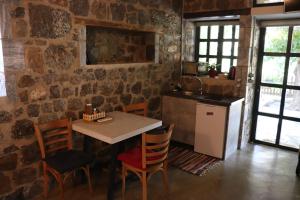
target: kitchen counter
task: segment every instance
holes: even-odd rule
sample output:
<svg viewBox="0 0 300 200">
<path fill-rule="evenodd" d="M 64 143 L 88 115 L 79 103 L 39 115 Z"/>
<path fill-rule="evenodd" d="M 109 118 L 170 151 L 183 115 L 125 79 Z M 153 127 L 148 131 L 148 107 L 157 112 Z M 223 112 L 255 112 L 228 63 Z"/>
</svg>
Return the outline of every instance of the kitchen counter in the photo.
<svg viewBox="0 0 300 200">
<path fill-rule="evenodd" d="M 163 94 L 166 96 L 170 96 L 179 98 L 195 100 L 199 102 L 215 105 L 225 106 L 227 107 L 231 105 L 234 102 L 238 101 L 243 100 L 243 98 L 237 97 L 225 97 L 213 95 L 208 95 L 210 94 L 203 95 L 194 93 L 190 94 L 186 94 L 182 91 L 173 91 Z"/>
<path fill-rule="evenodd" d="M 240 131 L 240 125 L 242 109 L 242 104 L 243 98 L 229 97 L 225 97 L 213 95 L 205 95 L 184 91 L 181 92 L 176 91 L 172 92 L 169 92 L 163 95 L 162 104 L 162 118 L 165 124 L 170 124 L 174 123 L 175 127 L 173 131 L 172 140 L 186 144 L 193 145 L 195 151 L 204 154 L 223 159 L 228 158 L 231 154 L 237 150 Z"/>
</svg>

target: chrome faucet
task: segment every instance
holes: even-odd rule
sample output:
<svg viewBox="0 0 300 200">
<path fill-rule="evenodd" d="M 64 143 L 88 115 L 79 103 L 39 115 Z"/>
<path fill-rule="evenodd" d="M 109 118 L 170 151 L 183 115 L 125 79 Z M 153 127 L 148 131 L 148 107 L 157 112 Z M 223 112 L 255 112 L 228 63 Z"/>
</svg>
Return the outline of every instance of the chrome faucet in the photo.
<svg viewBox="0 0 300 200">
<path fill-rule="evenodd" d="M 202 82 L 201 78 L 197 77 L 197 81 L 198 79 L 200 83 L 200 88 L 198 90 L 201 96 L 202 94 L 203 96 L 203 80 Z"/>
</svg>

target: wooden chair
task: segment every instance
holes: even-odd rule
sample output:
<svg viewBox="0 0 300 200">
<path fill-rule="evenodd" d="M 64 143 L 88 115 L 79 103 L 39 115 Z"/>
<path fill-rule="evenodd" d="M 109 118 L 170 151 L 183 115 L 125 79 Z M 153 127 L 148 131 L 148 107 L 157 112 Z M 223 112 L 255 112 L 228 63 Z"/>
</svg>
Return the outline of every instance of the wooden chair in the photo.
<svg viewBox="0 0 300 200">
<path fill-rule="evenodd" d="M 48 172 L 54 176 L 59 185 L 61 192 L 61 198 L 64 199 L 64 181 L 78 169 L 82 169 L 86 175 L 88 180 L 89 188 L 90 192 L 92 192 L 92 188 L 90 176 L 89 165 L 93 160 L 93 156 L 85 154 L 84 152 L 78 151 L 72 149 L 72 133 L 71 122 L 66 119 L 62 119 L 43 124 L 34 125 L 35 130 L 35 134 L 37 138 L 40 149 L 42 160 L 44 179 L 44 191 L 45 199 L 48 195 L 49 180 Z"/>
<path fill-rule="evenodd" d="M 124 107 L 123 108 L 123 112 L 131 113 L 143 116 L 147 116 L 148 112 L 148 106 L 147 102 L 141 102 L 143 103 L 131 104 Z"/>
<path fill-rule="evenodd" d="M 147 102 L 141 102 L 143 103 L 130 104 L 126 106 L 123 107 L 123 112 L 130 113 L 146 117 L 148 113 L 148 106 Z M 126 148 L 132 148 L 132 146 L 139 146 L 141 145 L 141 141 L 140 136 L 136 136 L 127 141 L 127 145 Z"/>
<path fill-rule="evenodd" d="M 174 123 L 169 127 L 168 131 L 160 134 L 152 135 L 144 133 L 142 136 L 142 146 L 131 149 L 123 153 L 119 154 L 118 158 L 122 163 L 122 199 L 125 199 L 125 194 L 126 176 L 128 171 L 132 172 L 138 176 L 142 184 L 142 199 L 147 200 L 147 182 L 154 173 L 161 171 L 163 175 L 163 179 L 166 190 L 169 191 L 167 176 L 167 162 L 168 150 L 171 136 L 174 128 Z"/>
</svg>

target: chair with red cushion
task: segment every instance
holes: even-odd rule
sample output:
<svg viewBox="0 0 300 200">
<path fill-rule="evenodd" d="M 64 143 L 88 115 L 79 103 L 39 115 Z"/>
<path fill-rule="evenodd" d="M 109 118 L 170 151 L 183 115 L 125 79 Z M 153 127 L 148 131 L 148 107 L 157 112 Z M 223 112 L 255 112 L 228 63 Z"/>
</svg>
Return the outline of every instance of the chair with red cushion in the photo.
<svg viewBox="0 0 300 200">
<path fill-rule="evenodd" d="M 118 155 L 118 160 L 122 161 L 122 196 L 125 200 L 125 192 L 126 176 L 128 171 L 132 172 L 137 175 L 140 180 L 142 184 L 142 199 L 145 200 L 147 199 L 147 182 L 152 175 L 157 172 L 162 171 L 164 184 L 167 191 L 169 190 L 167 176 L 167 162 L 168 150 L 171 136 L 174 128 L 174 124 L 171 124 L 167 132 L 162 132 L 164 133 L 154 135 L 146 133 L 142 133 L 142 145 L 131 149 Z"/>
</svg>

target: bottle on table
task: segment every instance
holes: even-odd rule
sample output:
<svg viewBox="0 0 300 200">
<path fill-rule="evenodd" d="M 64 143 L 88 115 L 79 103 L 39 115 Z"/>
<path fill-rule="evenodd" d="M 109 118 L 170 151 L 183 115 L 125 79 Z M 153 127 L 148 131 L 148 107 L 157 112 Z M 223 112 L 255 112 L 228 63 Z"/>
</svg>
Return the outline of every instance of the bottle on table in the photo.
<svg viewBox="0 0 300 200">
<path fill-rule="evenodd" d="M 86 104 L 85 109 L 85 114 L 91 115 L 92 113 L 93 115 L 93 111 L 92 104 Z"/>
</svg>

